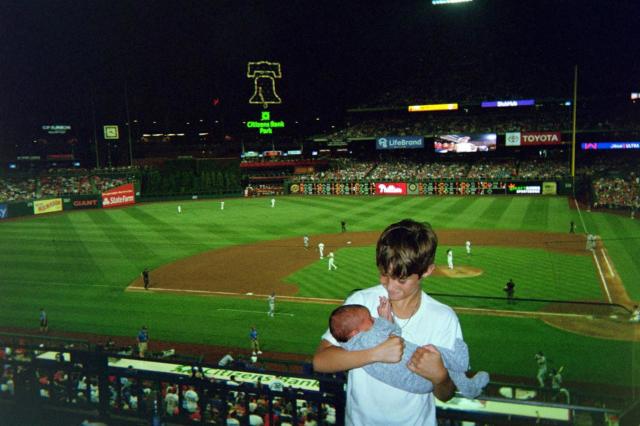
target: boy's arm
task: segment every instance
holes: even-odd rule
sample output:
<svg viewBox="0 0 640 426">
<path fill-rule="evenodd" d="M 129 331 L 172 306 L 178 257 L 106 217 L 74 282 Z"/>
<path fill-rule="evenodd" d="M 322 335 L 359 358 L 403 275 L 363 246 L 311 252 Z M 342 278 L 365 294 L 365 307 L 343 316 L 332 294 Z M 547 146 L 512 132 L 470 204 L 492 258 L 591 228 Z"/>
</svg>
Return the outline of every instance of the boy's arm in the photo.
<svg viewBox="0 0 640 426">
<path fill-rule="evenodd" d="M 370 349 L 354 351 L 348 351 L 324 339 L 321 342 L 314 355 L 313 362 L 315 372 L 332 373 L 358 368 L 371 363 L 378 362 L 395 363 L 400 362 L 404 348 L 404 343 L 401 337 L 395 336 L 391 336 L 380 344 Z"/>
<path fill-rule="evenodd" d="M 445 402 L 451 399 L 455 393 L 455 386 L 450 377 L 444 365 L 439 351 L 432 345 L 428 345 L 417 348 L 410 361 L 407 365 L 410 370 L 419 375 L 431 381 L 434 387 L 433 394 L 440 400 Z"/>
</svg>

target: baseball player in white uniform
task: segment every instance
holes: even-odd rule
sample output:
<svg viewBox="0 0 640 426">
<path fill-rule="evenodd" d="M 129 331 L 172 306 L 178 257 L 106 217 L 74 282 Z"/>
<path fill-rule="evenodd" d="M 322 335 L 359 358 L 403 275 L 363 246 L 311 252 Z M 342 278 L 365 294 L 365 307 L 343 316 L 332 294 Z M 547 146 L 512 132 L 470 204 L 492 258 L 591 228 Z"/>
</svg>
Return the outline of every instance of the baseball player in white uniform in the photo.
<svg viewBox="0 0 640 426">
<path fill-rule="evenodd" d="M 471 255 L 471 242 L 467 240 L 465 244 L 466 251 L 467 255 Z"/>
<path fill-rule="evenodd" d="M 177 212 L 180 214 L 182 212 L 182 208 L 181 205 L 178 205 L 177 208 Z"/>
<path fill-rule="evenodd" d="M 220 203 L 220 209 L 223 210 L 224 210 L 225 203 L 226 202 L 222 201 Z"/>
<path fill-rule="evenodd" d="M 335 260 L 333 252 L 330 252 L 328 256 L 328 269 L 329 271 L 333 270 L 337 270 L 337 266 L 335 264 Z"/>
<path fill-rule="evenodd" d="M 324 247 L 325 247 L 324 243 L 320 242 L 319 244 L 318 242 L 318 248 L 320 260 L 324 258 Z"/>
<path fill-rule="evenodd" d="M 453 260 L 453 254 L 452 249 L 448 249 L 447 252 L 447 260 L 448 268 L 450 269 L 454 269 Z"/>
<path fill-rule="evenodd" d="M 309 239 L 308 235 L 305 235 L 304 234 L 303 239 L 304 248 L 307 249 L 309 248 Z"/>
<path fill-rule="evenodd" d="M 268 297 L 268 304 L 269 308 L 268 315 L 270 317 L 274 317 L 275 313 L 275 298 L 276 300 L 275 292 L 271 292 L 273 293 L 269 296 Z"/>
<path fill-rule="evenodd" d="M 277 199 L 273 198 L 271 200 L 271 208 L 274 208 L 275 206 L 276 200 Z"/>
</svg>

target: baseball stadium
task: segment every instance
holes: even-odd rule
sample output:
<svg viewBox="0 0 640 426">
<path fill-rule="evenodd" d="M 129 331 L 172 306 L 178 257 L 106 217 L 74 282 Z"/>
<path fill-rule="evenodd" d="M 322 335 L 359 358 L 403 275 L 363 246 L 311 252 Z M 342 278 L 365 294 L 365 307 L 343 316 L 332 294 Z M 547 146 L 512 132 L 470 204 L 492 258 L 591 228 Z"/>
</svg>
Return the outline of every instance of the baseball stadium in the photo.
<svg viewBox="0 0 640 426">
<path fill-rule="evenodd" d="M 144 105 L 144 87 L 126 83 L 126 111 L 113 106 L 111 79 L 90 93 L 92 112 L 39 115 L 0 136 L 17 142 L 0 147 L 0 353 L 4 365 L 0 386 L 0 424 L 65 425 L 138 425 L 142 424 L 281 425 L 401 424 L 393 412 L 377 423 L 351 418 L 351 373 L 314 371 L 314 360 L 333 311 L 354 294 L 385 281 L 376 263 L 376 245 L 385 227 L 408 218 L 431 227 L 438 238 L 434 270 L 419 281 L 420 290 L 455 311 L 469 354 L 467 376 L 486 371 L 491 379 L 477 397 L 430 398 L 438 425 L 640 425 L 640 222 L 636 216 L 640 205 L 640 87 L 627 85 L 628 72 L 606 84 L 601 70 L 576 53 L 550 66 L 532 62 L 530 79 L 507 66 L 488 78 L 489 64 L 470 57 L 430 66 L 409 76 L 373 68 L 386 82 L 364 81 L 362 90 L 335 100 L 335 110 L 322 116 L 321 101 L 308 113 L 301 107 L 312 98 L 296 94 L 292 76 L 310 65 L 290 54 L 257 50 L 229 61 L 227 75 L 205 99 L 203 109 L 158 111 Z M 471 24 L 486 7 L 499 17 L 486 1 L 447 5 L 433 0 L 421 12 L 442 31 L 457 20 Z M 434 43 L 432 54 L 442 54 L 469 41 L 462 38 Z M 607 11 L 618 19 L 639 9 L 625 3 Z M 183 101 L 200 98 L 188 89 L 175 89 Z M 133 83 L 139 70 L 133 62 L 127 78 Z M 185 20 L 194 19 L 196 11 L 181 11 Z M 537 4 L 529 12 L 545 15 Z M 511 13 L 523 12 L 500 2 Z M 423 53 L 411 51 L 418 63 Z"/>
</svg>

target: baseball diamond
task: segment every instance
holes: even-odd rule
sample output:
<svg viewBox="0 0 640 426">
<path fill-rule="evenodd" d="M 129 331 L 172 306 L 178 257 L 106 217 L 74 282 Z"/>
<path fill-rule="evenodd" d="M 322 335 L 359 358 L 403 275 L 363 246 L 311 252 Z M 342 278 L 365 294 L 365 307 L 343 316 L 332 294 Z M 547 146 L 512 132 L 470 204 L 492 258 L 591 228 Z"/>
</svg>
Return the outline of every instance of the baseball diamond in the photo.
<svg viewBox="0 0 640 426">
<path fill-rule="evenodd" d="M 136 331 L 146 323 L 152 336 L 149 351 L 173 347 L 207 356 L 212 361 L 230 351 L 247 352 L 246 329 L 255 324 L 261 333 L 261 346 L 266 356 L 305 360 L 313 353 L 330 312 L 352 290 L 378 282 L 373 246 L 383 226 L 408 215 L 432 223 L 440 239 L 435 274 L 422 282 L 425 290 L 457 310 L 475 368 L 493 372 L 516 382 L 532 380 L 530 357 L 542 347 L 567 365 L 566 380 L 587 385 L 628 386 L 633 373 L 632 348 L 640 342 L 638 326 L 627 322 L 628 310 L 637 292 L 631 284 L 635 266 L 626 251 L 636 246 L 637 222 L 595 212 L 581 212 L 584 225 L 572 202 L 563 197 L 305 197 L 279 197 L 276 209 L 264 198 L 227 199 L 222 211 L 218 201 L 181 201 L 182 214 L 176 214 L 177 202 L 147 203 L 110 210 L 84 210 L 27 219 L 3 221 L 0 226 L 3 300 L 9 304 L 0 313 L 0 328 L 30 332 L 34 313 L 42 306 L 46 308 L 51 336 L 81 336 L 99 342 L 109 337 L 122 344 L 133 344 Z M 585 251 L 586 234 L 566 232 L 570 217 L 599 236 L 595 251 Z M 462 254 L 466 240 L 474 241 L 472 255 L 459 255 L 454 270 L 446 268 L 445 249 L 450 247 Z M 327 258 L 319 259 L 316 246 L 321 242 L 338 258 L 340 269 L 327 272 Z M 508 306 L 501 288 L 510 277 L 517 281 L 516 303 Z M 267 296 L 275 291 L 278 300 L 274 317 L 268 317 Z M 340 232 L 336 216 L 348 220 L 349 232 Z M 144 290 L 141 271 L 149 267 L 149 290 Z M 603 357 L 613 360 L 610 368 L 601 364 Z M 303 247 L 303 235 L 309 235 L 309 249 Z"/>
</svg>

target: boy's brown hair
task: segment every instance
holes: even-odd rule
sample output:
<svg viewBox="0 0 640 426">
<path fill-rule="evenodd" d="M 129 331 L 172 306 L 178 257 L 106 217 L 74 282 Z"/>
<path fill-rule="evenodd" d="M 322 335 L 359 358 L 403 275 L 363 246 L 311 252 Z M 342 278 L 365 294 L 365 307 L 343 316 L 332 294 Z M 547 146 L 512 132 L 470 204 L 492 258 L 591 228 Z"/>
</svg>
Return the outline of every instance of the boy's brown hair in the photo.
<svg viewBox="0 0 640 426">
<path fill-rule="evenodd" d="M 437 237 L 430 224 L 417 222 L 410 219 L 406 219 L 399 222 L 389 225 L 382 233 L 378 240 L 376 250 L 376 263 L 381 275 L 397 278 L 405 278 L 413 274 L 422 276 L 434 262 L 438 242 Z"/>
</svg>

